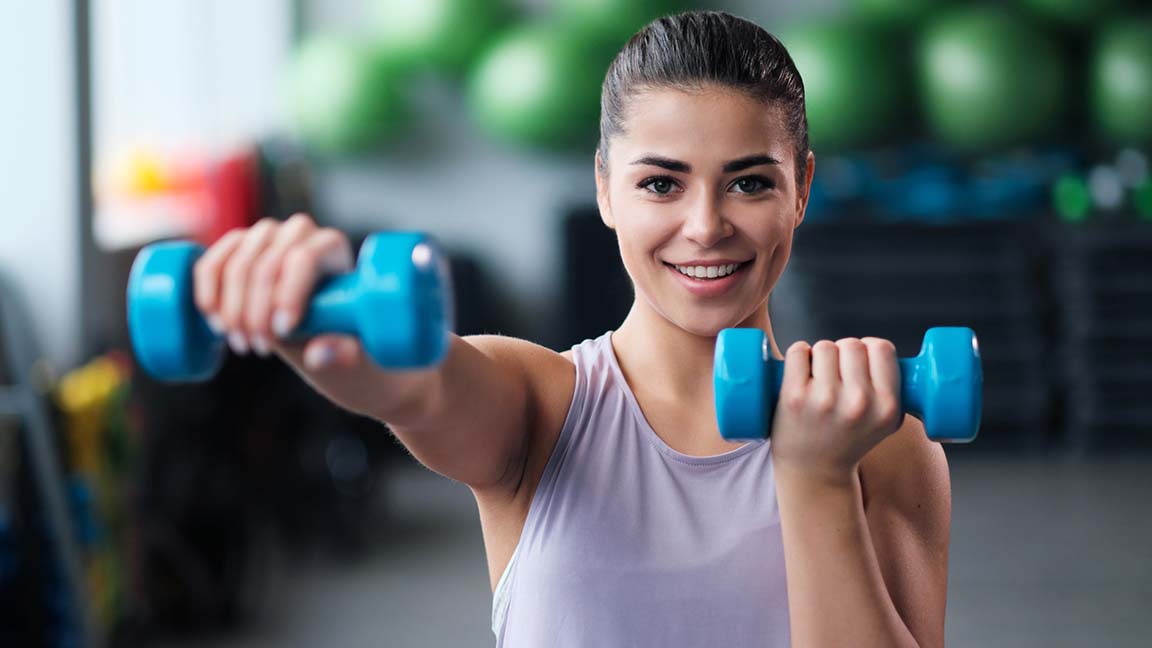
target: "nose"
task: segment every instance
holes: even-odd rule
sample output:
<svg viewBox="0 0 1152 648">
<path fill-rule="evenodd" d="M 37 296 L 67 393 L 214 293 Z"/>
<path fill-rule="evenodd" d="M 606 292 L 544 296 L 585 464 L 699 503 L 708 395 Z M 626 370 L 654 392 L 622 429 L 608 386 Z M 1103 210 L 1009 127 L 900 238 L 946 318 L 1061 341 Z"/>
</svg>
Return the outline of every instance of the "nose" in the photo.
<svg viewBox="0 0 1152 648">
<path fill-rule="evenodd" d="M 682 228 L 682 232 L 685 237 L 703 248 L 711 248 L 719 242 L 733 235 L 733 227 L 723 215 L 718 199 L 701 196 L 694 205 L 689 207 Z"/>
</svg>

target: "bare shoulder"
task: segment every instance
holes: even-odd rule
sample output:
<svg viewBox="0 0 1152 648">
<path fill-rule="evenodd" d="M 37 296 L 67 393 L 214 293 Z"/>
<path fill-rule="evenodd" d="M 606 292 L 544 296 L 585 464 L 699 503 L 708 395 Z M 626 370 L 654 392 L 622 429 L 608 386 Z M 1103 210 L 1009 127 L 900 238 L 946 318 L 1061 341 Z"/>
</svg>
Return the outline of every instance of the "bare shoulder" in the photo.
<svg viewBox="0 0 1152 648">
<path fill-rule="evenodd" d="M 525 483 L 534 484 L 534 474 L 541 465 L 541 459 L 546 463 L 565 420 L 573 398 L 575 383 L 575 368 L 570 351 L 560 353 L 529 341 L 511 337 L 491 335 L 465 337 L 474 347 L 500 364 L 523 378 L 528 410 L 527 450 L 525 458 L 524 473 L 517 486 L 517 492 Z"/>
<path fill-rule="evenodd" d="M 548 398 L 554 393 L 567 393 L 569 401 L 575 381 L 575 370 L 570 351 L 560 353 L 526 340 L 498 335 L 475 335 L 464 339 L 475 348 L 506 368 L 514 369 L 525 378 L 527 384 L 531 391 Z M 569 403 L 564 403 L 565 411 Z"/>
<path fill-rule="evenodd" d="M 928 438 L 920 421 L 907 415 L 900 429 L 868 453 L 860 464 L 860 474 L 866 509 L 876 505 L 897 508 L 906 514 L 923 516 L 932 513 L 925 508 L 945 505 L 944 514 L 950 513 L 950 482 L 947 461 L 942 446 Z"/>
</svg>

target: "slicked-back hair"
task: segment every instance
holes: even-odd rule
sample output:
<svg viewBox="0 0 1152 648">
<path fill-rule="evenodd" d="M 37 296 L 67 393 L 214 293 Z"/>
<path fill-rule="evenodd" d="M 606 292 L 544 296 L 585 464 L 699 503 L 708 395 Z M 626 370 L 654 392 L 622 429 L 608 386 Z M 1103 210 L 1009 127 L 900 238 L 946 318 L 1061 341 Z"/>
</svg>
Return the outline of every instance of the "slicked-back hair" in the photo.
<svg viewBox="0 0 1152 648">
<path fill-rule="evenodd" d="M 625 132 L 624 116 L 628 100 L 642 91 L 665 88 L 693 91 L 712 85 L 736 89 L 770 106 L 778 106 L 783 110 L 786 128 L 793 133 L 797 186 L 803 188 L 809 144 L 803 82 L 790 55 L 778 39 L 755 23 L 724 12 L 712 11 L 693 11 L 654 19 L 627 42 L 611 63 L 602 86 L 599 150 L 601 162 L 600 173 L 607 173 L 608 148 L 612 137 Z"/>
</svg>

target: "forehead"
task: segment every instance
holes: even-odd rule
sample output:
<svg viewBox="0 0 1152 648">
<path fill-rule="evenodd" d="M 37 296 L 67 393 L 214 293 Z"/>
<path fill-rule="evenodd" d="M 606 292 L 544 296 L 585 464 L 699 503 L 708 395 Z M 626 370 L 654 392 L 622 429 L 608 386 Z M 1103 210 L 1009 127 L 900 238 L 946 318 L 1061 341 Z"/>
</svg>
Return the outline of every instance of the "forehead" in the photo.
<svg viewBox="0 0 1152 648">
<path fill-rule="evenodd" d="M 752 153 L 767 153 L 782 161 L 791 160 L 793 136 L 786 129 L 783 111 L 780 107 L 766 104 L 738 90 L 714 86 L 705 86 L 697 90 L 662 88 L 645 90 L 629 97 L 624 118 L 624 131 L 615 137 L 610 148 L 610 157 L 627 156 L 641 151 L 655 153 L 687 161 L 724 161 Z"/>
</svg>

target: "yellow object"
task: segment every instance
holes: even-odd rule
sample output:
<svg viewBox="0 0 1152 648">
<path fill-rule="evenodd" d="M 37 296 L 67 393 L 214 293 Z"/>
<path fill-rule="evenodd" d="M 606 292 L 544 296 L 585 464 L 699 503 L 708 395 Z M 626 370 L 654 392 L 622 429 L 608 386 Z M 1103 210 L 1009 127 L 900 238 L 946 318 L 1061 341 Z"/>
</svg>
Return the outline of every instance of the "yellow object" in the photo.
<svg viewBox="0 0 1152 648">
<path fill-rule="evenodd" d="M 93 475 L 99 471 L 102 443 L 100 438 L 105 429 L 109 404 L 126 381 L 121 368 L 109 357 L 100 357 L 66 375 L 60 382 L 57 393 L 59 403 L 66 416 L 72 470 L 79 473 Z"/>
</svg>

